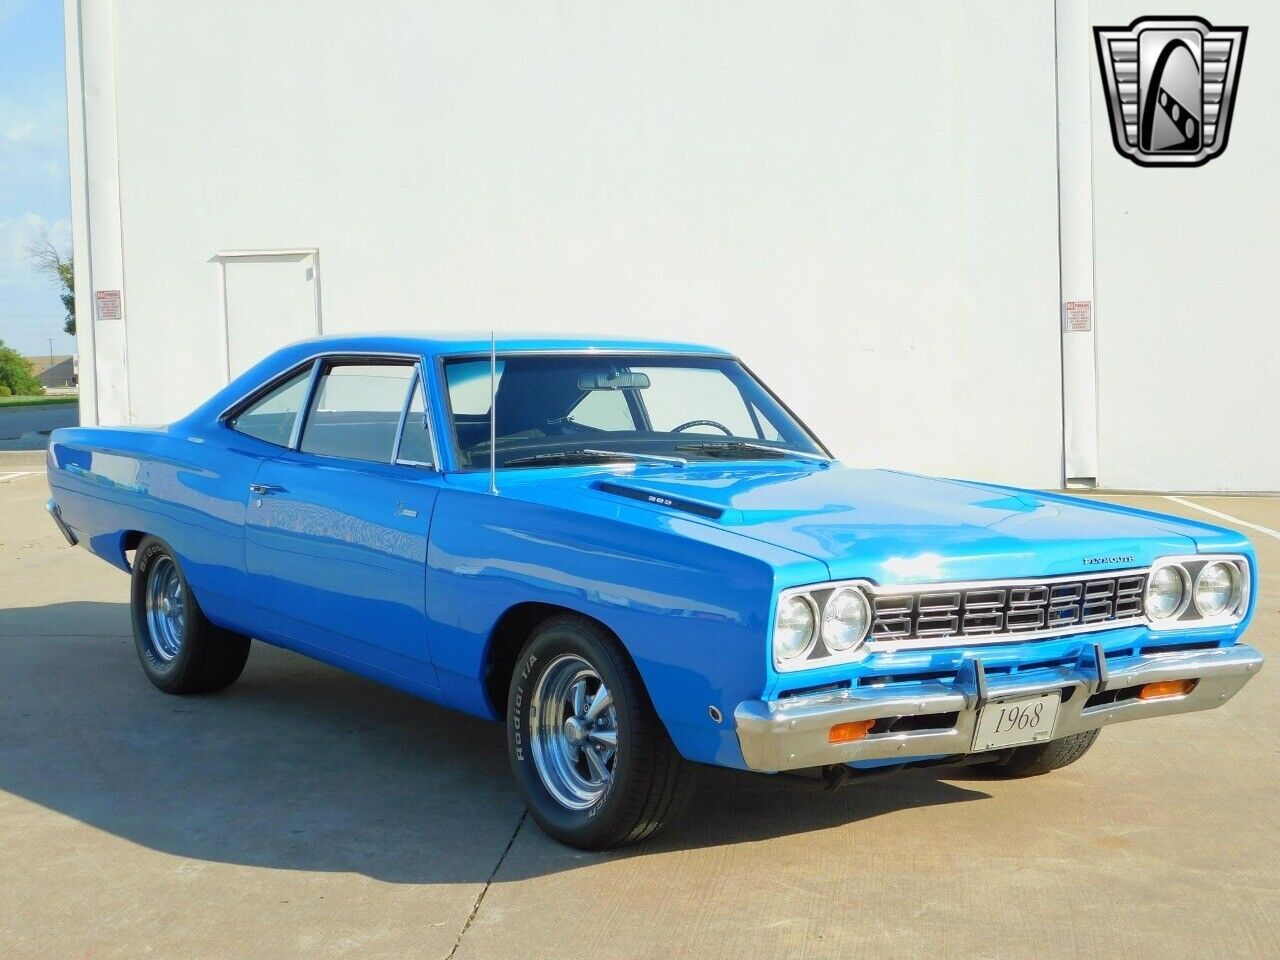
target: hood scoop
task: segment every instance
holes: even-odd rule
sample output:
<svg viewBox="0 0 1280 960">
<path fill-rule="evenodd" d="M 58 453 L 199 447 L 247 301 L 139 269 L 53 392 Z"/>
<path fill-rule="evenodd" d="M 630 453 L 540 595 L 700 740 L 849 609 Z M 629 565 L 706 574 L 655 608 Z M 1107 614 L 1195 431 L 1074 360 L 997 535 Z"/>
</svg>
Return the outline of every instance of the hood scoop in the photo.
<svg viewBox="0 0 1280 960">
<path fill-rule="evenodd" d="M 594 488 L 604 493 L 716 520 L 721 519 L 725 512 L 723 508 L 704 503 L 614 482 L 601 480 L 591 484 Z"/>
</svg>

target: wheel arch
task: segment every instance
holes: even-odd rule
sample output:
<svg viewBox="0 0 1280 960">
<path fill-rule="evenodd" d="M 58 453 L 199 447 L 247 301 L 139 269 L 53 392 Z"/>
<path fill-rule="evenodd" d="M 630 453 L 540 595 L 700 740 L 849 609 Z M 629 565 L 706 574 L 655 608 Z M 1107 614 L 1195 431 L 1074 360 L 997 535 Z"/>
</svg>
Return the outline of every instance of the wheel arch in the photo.
<svg viewBox="0 0 1280 960">
<path fill-rule="evenodd" d="M 541 624 L 557 616 L 573 616 L 596 625 L 614 639 L 620 649 L 635 669 L 634 659 L 616 630 L 597 618 L 580 610 L 558 604 L 530 601 L 515 603 L 503 612 L 490 632 L 483 663 L 484 690 L 492 713 L 500 722 L 505 722 L 509 687 L 519 655 L 532 632 Z M 643 689 L 645 680 L 637 668 L 636 673 Z"/>
<path fill-rule="evenodd" d="M 147 531 L 127 529 L 121 533 L 119 554 L 125 570 L 132 570 L 132 565 L 128 557 L 129 553 L 136 550 L 144 538 L 151 535 Z"/>
</svg>

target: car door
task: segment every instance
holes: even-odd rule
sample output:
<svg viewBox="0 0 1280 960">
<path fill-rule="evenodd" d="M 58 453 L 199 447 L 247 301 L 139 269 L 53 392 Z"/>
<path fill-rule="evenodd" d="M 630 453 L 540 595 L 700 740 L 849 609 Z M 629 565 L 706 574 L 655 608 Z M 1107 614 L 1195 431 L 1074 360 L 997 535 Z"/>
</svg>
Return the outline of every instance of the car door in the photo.
<svg viewBox="0 0 1280 960">
<path fill-rule="evenodd" d="M 348 666 L 362 665 L 435 688 L 425 617 L 425 570 L 428 529 L 439 482 L 426 413 L 421 367 L 413 358 L 379 356 L 331 357 L 318 360 L 312 373 L 308 405 L 286 449 L 261 465 L 246 495 L 245 562 L 250 599 L 282 642 Z"/>
</svg>

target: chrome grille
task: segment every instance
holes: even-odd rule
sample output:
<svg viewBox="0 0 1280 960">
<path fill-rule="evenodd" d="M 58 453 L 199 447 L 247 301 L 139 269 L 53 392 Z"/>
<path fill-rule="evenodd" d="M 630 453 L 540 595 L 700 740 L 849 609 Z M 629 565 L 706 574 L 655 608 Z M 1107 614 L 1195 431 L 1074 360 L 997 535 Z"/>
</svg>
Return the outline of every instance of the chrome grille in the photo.
<svg viewBox="0 0 1280 960">
<path fill-rule="evenodd" d="M 956 637 L 980 637 L 989 642 L 993 637 L 1065 631 L 1073 627 L 1099 629 L 1142 621 L 1147 572 L 1127 572 L 1109 575 L 1029 581 L 977 583 L 954 587 L 939 586 L 916 589 L 885 588 L 873 592 L 872 642 L 923 641 Z"/>
</svg>

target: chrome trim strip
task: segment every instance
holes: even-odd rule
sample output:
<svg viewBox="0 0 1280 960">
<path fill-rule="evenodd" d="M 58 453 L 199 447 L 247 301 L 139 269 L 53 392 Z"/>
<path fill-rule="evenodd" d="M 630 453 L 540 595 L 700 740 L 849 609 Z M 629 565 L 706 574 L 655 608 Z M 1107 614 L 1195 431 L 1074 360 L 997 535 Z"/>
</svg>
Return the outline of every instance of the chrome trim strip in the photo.
<svg viewBox="0 0 1280 960">
<path fill-rule="evenodd" d="M 871 585 L 872 592 L 887 594 L 936 592 L 952 590 L 961 591 L 984 588 L 1030 586 L 1069 582 L 1082 582 L 1148 574 L 1150 568 L 1113 568 L 1105 571 L 1094 571 L 1072 574 L 1025 578 L 997 578 L 963 581 L 948 581 L 902 585 L 891 584 Z M 824 588 L 844 582 L 832 580 L 831 584 L 810 584 L 809 589 Z M 847 582 L 870 583 L 864 580 Z"/>
<path fill-rule="evenodd" d="M 403 437 L 403 432 L 409 408 L 412 402 L 413 391 L 417 383 L 419 372 L 419 365 L 415 364 L 402 404 L 393 441 L 392 455 L 389 462 L 393 464 L 398 462 L 400 449 Z"/>
<path fill-rule="evenodd" d="M 771 772 L 872 759 L 900 759 L 905 763 L 917 758 L 970 753 L 981 707 L 990 700 L 1071 691 L 1061 704 L 1052 737 L 1056 739 L 1119 722 L 1216 708 L 1234 696 L 1262 666 L 1263 656 L 1251 647 L 1239 644 L 1223 648 L 1151 654 L 1118 662 L 1102 660 L 1100 672 L 1095 650 L 1074 666 L 1051 667 L 1003 676 L 984 674 L 976 660 L 972 671 L 961 671 L 954 682 L 931 681 L 883 687 L 858 687 L 772 701 L 747 700 L 734 710 L 736 732 L 746 767 Z M 830 744 L 829 729 L 837 723 L 954 714 L 956 718 L 935 729 L 875 733 L 851 743 Z M 1086 707 L 1087 700 L 1103 686 L 1110 691 L 1140 686 L 1147 683 L 1180 679 L 1198 680 L 1192 692 L 1181 696 L 1145 701 L 1135 697 Z"/>
<path fill-rule="evenodd" d="M 699 358 L 738 359 L 734 354 L 711 351 L 703 351 L 695 349 L 687 351 L 674 351 L 667 348 L 640 348 L 630 349 L 614 347 L 606 348 L 553 348 L 498 350 L 497 354 L 498 358 L 534 356 L 565 355 L 616 356 L 638 355 L 683 358 L 695 357 Z M 462 352 L 440 352 L 435 355 L 442 361 L 450 361 L 462 359 L 489 359 L 489 352 L 462 351 Z"/>
<path fill-rule="evenodd" d="M 52 497 L 45 503 L 45 508 L 70 546 L 76 546 L 78 543 L 78 539 L 62 517 L 60 507 Z"/>
<path fill-rule="evenodd" d="M 323 362 L 318 358 L 313 361 L 311 370 L 304 393 L 303 401 L 296 415 L 290 434 L 287 449 L 296 451 L 299 447 L 303 426 L 310 410 L 317 386 Z"/>
</svg>

